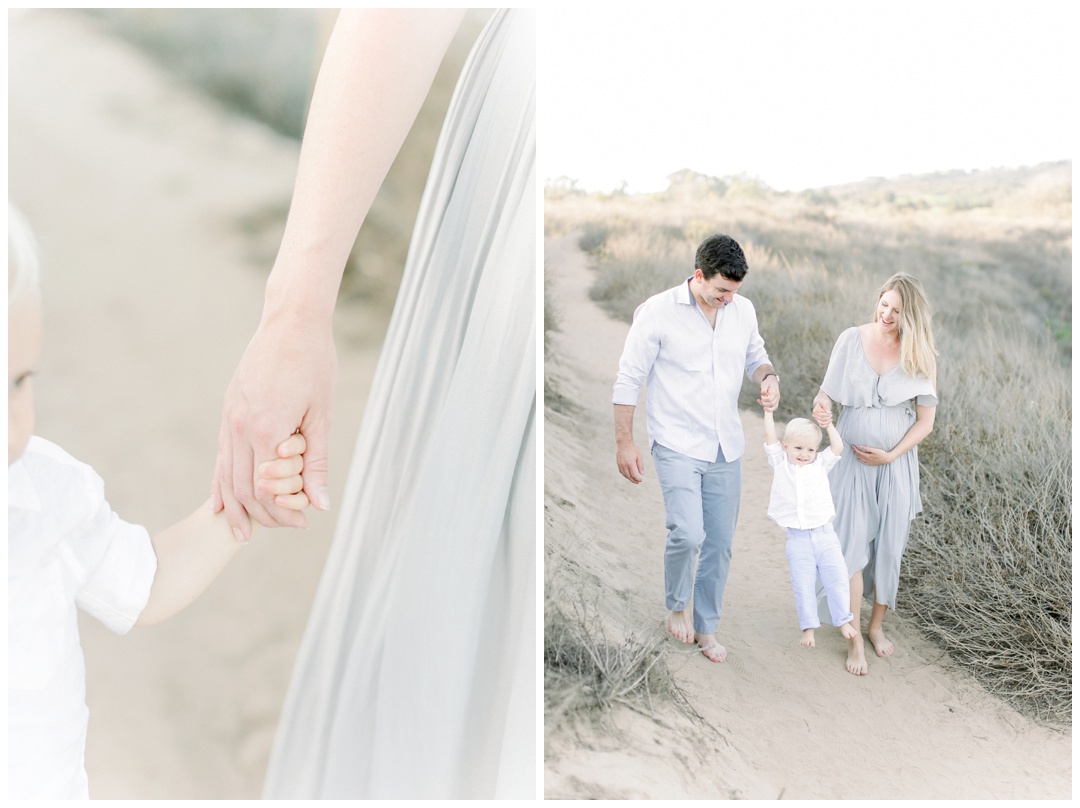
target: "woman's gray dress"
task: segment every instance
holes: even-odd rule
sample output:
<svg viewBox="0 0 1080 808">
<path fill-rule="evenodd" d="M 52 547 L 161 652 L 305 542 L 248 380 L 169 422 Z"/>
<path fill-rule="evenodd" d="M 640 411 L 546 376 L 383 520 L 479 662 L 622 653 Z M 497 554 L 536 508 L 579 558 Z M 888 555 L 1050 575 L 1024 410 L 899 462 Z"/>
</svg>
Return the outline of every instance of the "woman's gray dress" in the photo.
<svg viewBox="0 0 1080 808">
<path fill-rule="evenodd" d="M 834 401 L 844 406 L 836 426 L 845 444 L 841 460 L 830 472 L 829 479 L 836 512 L 834 523 L 850 576 L 863 569 L 864 595 L 895 610 L 901 558 L 907 543 L 910 522 L 921 510 L 917 446 L 888 464 L 874 466 L 859 463 L 850 447 L 854 444 L 889 450 L 898 443 L 915 422 L 915 406 L 936 407 L 938 401 L 931 379 L 911 377 L 899 366 L 878 377 L 865 355 L 858 327 L 851 327 L 842 333 L 835 344 L 821 389 Z"/>
<path fill-rule="evenodd" d="M 331 551 L 300 648 L 269 766 L 264 796 L 271 798 L 454 798 L 535 797 L 536 734 L 535 537 L 536 223 L 534 106 L 535 76 L 534 11 L 497 11 L 473 47 L 448 110 L 414 231 L 403 279 L 366 408 Z"/>
</svg>

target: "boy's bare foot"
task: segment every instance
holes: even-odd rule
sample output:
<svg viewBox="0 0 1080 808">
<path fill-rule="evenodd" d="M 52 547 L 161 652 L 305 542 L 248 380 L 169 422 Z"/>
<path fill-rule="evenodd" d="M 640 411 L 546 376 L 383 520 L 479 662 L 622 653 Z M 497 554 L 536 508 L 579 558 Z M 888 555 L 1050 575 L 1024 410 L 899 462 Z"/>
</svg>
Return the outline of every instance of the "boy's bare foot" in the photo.
<svg viewBox="0 0 1080 808">
<path fill-rule="evenodd" d="M 699 633 L 695 633 L 694 638 L 701 650 L 702 654 L 706 656 L 710 661 L 717 663 L 725 662 L 727 654 L 726 648 L 717 641 L 714 635 L 707 635 Z"/>
<path fill-rule="evenodd" d="M 815 632 L 813 628 L 803 629 L 799 644 L 803 646 L 815 647 Z"/>
<path fill-rule="evenodd" d="M 878 627 L 868 628 L 868 636 L 873 646 L 878 657 L 887 657 L 892 655 L 895 649 L 892 643 L 885 636 L 882 629 L 879 625 Z"/>
<path fill-rule="evenodd" d="M 859 633 L 852 623 L 853 622 L 849 622 L 840 626 L 839 629 L 844 638 L 850 640 L 854 638 Z"/>
<path fill-rule="evenodd" d="M 694 641 L 694 634 L 693 627 L 688 608 L 681 611 L 670 611 L 667 620 L 667 629 L 669 633 L 681 642 L 689 644 Z"/>
<path fill-rule="evenodd" d="M 845 666 L 848 672 L 854 675 L 866 675 L 868 671 L 868 667 L 865 656 L 863 639 L 860 633 L 856 632 L 853 638 L 849 638 L 849 650 Z"/>
</svg>

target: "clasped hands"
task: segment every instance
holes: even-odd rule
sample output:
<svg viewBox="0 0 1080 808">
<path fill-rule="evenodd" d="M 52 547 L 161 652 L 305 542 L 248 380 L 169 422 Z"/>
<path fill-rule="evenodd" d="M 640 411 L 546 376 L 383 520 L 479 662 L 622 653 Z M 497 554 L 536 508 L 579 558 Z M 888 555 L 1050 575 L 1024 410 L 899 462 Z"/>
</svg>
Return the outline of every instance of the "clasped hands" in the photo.
<svg viewBox="0 0 1080 808">
<path fill-rule="evenodd" d="M 216 512 L 223 509 L 238 541 L 249 540 L 253 521 L 267 527 L 284 526 L 303 528 L 308 525 L 303 509 L 310 504 L 321 510 L 329 510 L 328 477 L 328 436 L 336 373 L 336 353 L 329 323 L 290 314 L 265 315 L 243 356 L 226 392 L 210 506 Z"/>
<path fill-rule="evenodd" d="M 259 464 L 254 489 L 258 496 L 272 497 L 274 504 L 288 511 L 300 513 L 309 506 L 309 500 L 303 489 L 304 454 L 307 445 L 303 434 L 296 432 L 276 447 L 277 457 Z M 240 543 L 246 543 L 249 539 L 235 527 L 234 534 Z M 222 508 L 219 500 L 214 500 L 211 508 L 215 513 Z"/>
<path fill-rule="evenodd" d="M 770 375 L 761 382 L 760 397 L 757 401 L 762 406 L 764 411 L 768 412 L 772 412 L 776 410 L 780 401 L 780 395 L 779 388 L 775 375 Z"/>
</svg>

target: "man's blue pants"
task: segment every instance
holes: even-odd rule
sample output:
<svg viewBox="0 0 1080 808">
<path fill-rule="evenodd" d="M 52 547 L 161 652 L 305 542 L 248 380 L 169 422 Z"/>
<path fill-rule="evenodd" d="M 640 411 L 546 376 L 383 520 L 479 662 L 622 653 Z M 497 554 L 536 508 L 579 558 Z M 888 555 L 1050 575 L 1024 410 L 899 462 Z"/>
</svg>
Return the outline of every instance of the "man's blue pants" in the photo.
<svg viewBox="0 0 1080 808">
<path fill-rule="evenodd" d="M 692 594 L 694 631 L 703 634 L 715 634 L 720 621 L 723 595 L 730 566 L 733 538 L 738 515 L 741 489 L 741 460 L 726 461 L 719 446 L 715 462 L 694 459 L 654 443 L 652 453 L 663 494 L 668 535 L 665 552 L 665 575 L 666 607 L 672 611 L 682 611 L 690 603 Z"/>
</svg>

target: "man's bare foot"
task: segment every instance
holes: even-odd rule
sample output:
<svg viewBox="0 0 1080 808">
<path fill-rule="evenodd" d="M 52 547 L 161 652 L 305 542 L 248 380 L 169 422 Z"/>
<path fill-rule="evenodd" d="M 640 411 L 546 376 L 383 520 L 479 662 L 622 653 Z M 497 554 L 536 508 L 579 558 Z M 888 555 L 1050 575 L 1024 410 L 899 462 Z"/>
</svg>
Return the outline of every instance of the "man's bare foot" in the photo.
<svg viewBox="0 0 1080 808">
<path fill-rule="evenodd" d="M 840 626 L 839 629 L 844 638 L 850 640 L 854 638 L 859 633 L 851 621 Z"/>
<path fill-rule="evenodd" d="M 803 646 L 815 647 L 815 632 L 813 628 L 803 629 L 799 644 Z"/>
<path fill-rule="evenodd" d="M 717 663 L 725 662 L 727 654 L 726 648 L 717 641 L 714 635 L 708 635 L 699 633 L 695 633 L 694 638 L 701 650 L 702 654 L 706 656 L 710 661 Z"/>
<path fill-rule="evenodd" d="M 865 656 L 863 639 L 860 633 L 856 632 L 854 637 L 849 639 L 849 650 L 845 666 L 848 672 L 854 675 L 866 675 L 868 671 L 868 667 Z"/>
<path fill-rule="evenodd" d="M 694 633 L 691 618 L 689 612 L 689 608 L 681 611 L 670 611 L 667 620 L 667 629 L 669 633 L 681 642 L 689 644 L 694 641 Z"/>
<path fill-rule="evenodd" d="M 892 655 L 895 649 L 892 643 L 886 637 L 881 626 L 868 628 L 868 636 L 873 646 L 878 657 L 887 657 Z"/>
</svg>

